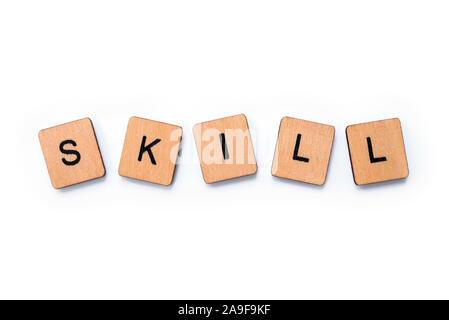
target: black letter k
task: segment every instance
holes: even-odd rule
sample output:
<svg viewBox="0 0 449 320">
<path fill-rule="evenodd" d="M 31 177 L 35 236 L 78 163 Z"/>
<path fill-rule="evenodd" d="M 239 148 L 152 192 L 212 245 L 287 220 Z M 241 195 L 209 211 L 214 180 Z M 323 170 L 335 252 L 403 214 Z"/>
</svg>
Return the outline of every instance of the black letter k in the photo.
<svg viewBox="0 0 449 320">
<path fill-rule="evenodd" d="M 151 148 L 161 142 L 161 139 L 157 139 L 155 140 L 150 144 L 146 146 L 145 147 L 146 140 L 146 136 L 144 136 L 142 140 L 140 151 L 139 155 L 138 160 L 140 163 L 142 161 L 142 157 L 145 152 L 148 152 L 151 162 L 153 165 L 157 165 L 156 161 L 153 154 L 151 150 Z"/>
</svg>

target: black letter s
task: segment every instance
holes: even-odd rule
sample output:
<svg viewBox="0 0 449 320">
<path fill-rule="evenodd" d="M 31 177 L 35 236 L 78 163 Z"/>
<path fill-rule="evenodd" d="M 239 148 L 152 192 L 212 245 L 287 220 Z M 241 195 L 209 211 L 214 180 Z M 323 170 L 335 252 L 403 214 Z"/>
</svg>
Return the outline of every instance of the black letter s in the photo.
<svg viewBox="0 0 449 320">
<path fill-rule="evenodd" d="M 75 150 L 65 150 L 64 147 L 67 144 L 69 144 L 75 147 L 77 146 L 76 142 L 72 140 L 66 140 L 62 142 L 61 143 L 59 147 L 61 153 L 68 155 L 75 155 L 76 157 L 76 159 L 72 161 L 68 161 L 64 158 L 62 158 L 62 162 L 66 165 L 69 166 L 73 166 L 79 163 L 81 159 L 81 156 L 79 152 Z"/>
</svg>

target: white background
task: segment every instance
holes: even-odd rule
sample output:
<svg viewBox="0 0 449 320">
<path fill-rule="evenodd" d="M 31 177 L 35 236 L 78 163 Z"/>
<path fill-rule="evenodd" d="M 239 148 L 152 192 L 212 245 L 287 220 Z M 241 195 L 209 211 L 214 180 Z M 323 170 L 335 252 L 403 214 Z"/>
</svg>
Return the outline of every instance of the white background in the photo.
<svg viewBox="0 0 449 320">
<path fill-rule="evenodd" d="M 92 1 L 0 1 L 0 104 L 1 116 L 0 298 L 178 298 L 291 299 L 338 298 L 449 298 L 449 217 L 447 207 L 448 150 L 447 111 L 449 104 L 449 6 L 447 1 L 244 1 Z M 345 136 L 346 125 L 398 116 L 402 120 L 411 176 L 405 181 L 360 188 L 353 183 Z M 193 124 L 239 113 L 247 114 L 260 170 L 257 176 L 209 186 L 203 182 L 193 141 Z M 133 115 L 183 126 L 183 150 L 173 187 L 166 188 L 122 178 L 117 173 L 127 122 Z M 52 189 L 37 137 L 38 130 L 88 116 L 93 120 L 107 171 L 107 177 L 60 191 Z M 273 178 L 270 171 L 280 119 L 286 115 L 336 126 L 336 137 L 326 185 L 322 188 Z"/>
</svg>

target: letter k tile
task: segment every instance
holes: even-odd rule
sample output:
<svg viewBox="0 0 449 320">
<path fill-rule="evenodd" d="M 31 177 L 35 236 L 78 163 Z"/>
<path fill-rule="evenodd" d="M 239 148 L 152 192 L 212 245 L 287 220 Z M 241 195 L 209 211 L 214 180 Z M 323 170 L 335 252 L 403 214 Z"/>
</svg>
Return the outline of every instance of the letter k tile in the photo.
<svg viewBox="0 0 449 320">
<path fill-rule="evenodd" d="M 119 174 L 124 177 L 140 180 L 167 186 L 172 184 L 182 136 L 182 128 L 177 126 L 155 121 L 136 117 L 132 117 L 129 121 L 120 163 L 119 168 Z"/>
</svg>

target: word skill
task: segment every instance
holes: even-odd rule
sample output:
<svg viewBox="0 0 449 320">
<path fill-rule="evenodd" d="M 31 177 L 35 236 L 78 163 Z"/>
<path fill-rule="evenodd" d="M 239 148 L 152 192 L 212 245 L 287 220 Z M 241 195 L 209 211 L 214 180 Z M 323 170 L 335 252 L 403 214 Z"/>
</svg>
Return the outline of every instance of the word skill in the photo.
<svg viewBox="0 0 449 320">
<path fill-rule="evenodd" d="M 199 123 L 192 128 L 204 181 L 209 184 L 256 174 L 258 167 L 247 119 L 245 115 L 241 114 L 216 120 Z M 346 134 L 354 182 L 359 186 L 370 184 L 408 178 L 409 172 L 401 124 L 400 120 L 396 118 L 347 126 Z M 121 156 L 118 173 L 124 177 L 167 186 L 172 184 L 180 149 L 183 131 L 179 126 L 132 116 L 128 124 Z M 39 131 L 39 139 L 51 182 L 54 188 L 59 189 L 102 177 L 106 172 L 92 122 L 89 118 L 86 118 Z M 272 168 L 272 176 L 322 186 L 326 180 L 335 134 L 334 126 L 288 117 L 281 120 Z"/>
</svg>

